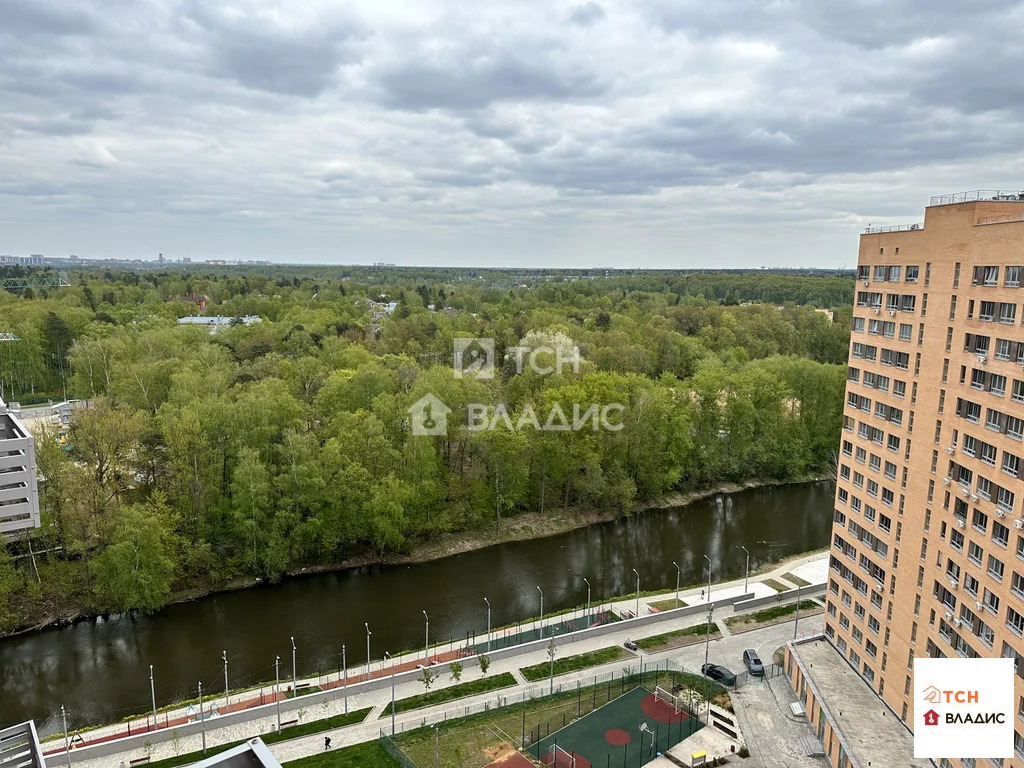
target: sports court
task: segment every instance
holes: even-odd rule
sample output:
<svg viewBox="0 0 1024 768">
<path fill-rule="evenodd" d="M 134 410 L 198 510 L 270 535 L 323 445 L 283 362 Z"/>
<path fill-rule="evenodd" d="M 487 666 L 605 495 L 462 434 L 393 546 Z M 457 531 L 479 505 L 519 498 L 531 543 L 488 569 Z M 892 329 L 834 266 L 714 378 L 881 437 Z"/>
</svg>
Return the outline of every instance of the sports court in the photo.
<svg viewBox="0 0 1024 768">
<path fill-rule="evenodd" d="M 664 689 L 657 688 L 653 691 L 637 687 L 613 700 L 584 717 L 532 744 L 527 750 L 532 757 L 553 768 L 634 768 L 642 765 L 703 727 L 700 721 L 688 713 L 685 703 Z"/>
</svg>

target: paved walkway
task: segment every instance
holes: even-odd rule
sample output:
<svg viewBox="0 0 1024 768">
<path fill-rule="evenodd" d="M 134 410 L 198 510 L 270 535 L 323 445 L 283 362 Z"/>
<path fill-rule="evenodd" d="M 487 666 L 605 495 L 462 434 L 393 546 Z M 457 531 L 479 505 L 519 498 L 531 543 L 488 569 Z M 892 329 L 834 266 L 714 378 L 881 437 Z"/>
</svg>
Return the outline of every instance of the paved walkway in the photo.
<svg viewBox="0 0 1024 768">
<path fill-rule="evenodd" d="M 637 639 L 706 622 L 707 614 L 702 612 L 638 628 L 624 627 L 621 631 L 561 644 L 559 658 L 622 644 L 627 639 Z M 711 647 L 724 649 L 721 662 L 742 668 L 740 654 L 762 636 L 773 638 L 792 631 L 792 621 L 733 637 L 723 619 L 734 614 L 730 606 L 716 611 L 722 638 L 711 642 Z M 828 553 L 818 553 L 792 560 L 770 572 L 750 577 L 746 590 L 761 598 L 776 594 L 775 589 L 760 582 L 771 577 L 778 581 L 783 573 L 793 573 L 808 581 L 827 571 Z M 276 717 L 271 709 L 269 716 L 217 729 L 214 717 L 206 737 L 208 748 L 275 731 Z M 538 684 L 528 684 L 518 673 L 519 668 L 547 661 L 547 649 L 537 649 L 492 662 L 488 677 L 511 671 L 518 685 L 502 690 L 502 695 L 515 696 Z M 697 588 L 680 592 L 680 598 L 690 606 L 744 594 L 744 579 L 713 585 L 709 596 L 704 589 Z M 363 722 L 329 734 L 335 747 L 358 743 L 377 737 L 382 723 L 372 716 Z M 153 761 L 202 749 L 200 734 L 154 743 L 149 754 Z M 324 733 L 271 746 L 279 760 L 292 760 L 323 748 Z M 396 716 L 396 724 L 407 722 L 418 724 L 432 715 L 488 699 L 493 701 L 498 694 L 494 692 Z M 653 654 L 640 654 L 643 662 L 671 658 L 696 671 L 704 661 L 704 644 Z M 351 688 L 347 697 L 348 712 L 368 707 L 382 709 L 391 699 L 390 687 L 362 693 Z M 300 721 L 307 722 L 342 714 L 345 710 L 345 699 L 337 698 L 298 712 Z M 108 768 L 146 755 L 139 747 L 118 754 L 73 763 L 84 768 Z M 436 654 L 438 676 L 432 691 L 455 684 L 448 671 L 447 663 L 461 655 L 460 650 Z M 240 694 L 231 703 L 231 712 L 274 702 L 272 686 L 251 697 Z M 104 742 L 124 736 L 124 724 L 88 731 L 86 744 Z M 591 679 L 598 673 L 622 669 L 622 659 L 604 668 L 595 668 L 556 678 L 559 683 Z M 412 680 L 397 685 L 395 695 L 397 699 L 424 693 L 423 682 Z M 635 612 L 636 600 L 628 598 L 603 606 L 618 613 Z M 191 712 L 181 709 L 160 716 L 173 726 L 185 722 Z M 396 672 L 416 668 L 424 658 L 410 654 L 396 666 Z M 483 677 L 477 665 L 465 668 L 460 682 L 468 682 Z M 642 612 L 651 603 L 673 597 L 674 590 L 664 594 L 641 599 Z M 348 679 L 350 685 L 367 677 L 365 665 L 350 672 Z M 375 678 L 392 674 L 389 666 L 370 670 L 369 677 Z M 64 754 L 61 743 L 50 743 L 46 754 Z M 822 628 L 820 615 L 807 621 Z M 223 709 L 223 697 L 208 699 Z M 763 653 L 768 659 L 781 641 Z M 558 623 L 561 619 L 555 616 L 544 624 Z M 299 680 L 300 687 L 304 683 L 317 684 L 315 680 Z M 133 733 L 146 728 L 133 725 Z M 821 584 L 825 580 L 817 577 L 813 584 Z"/>
</svg>

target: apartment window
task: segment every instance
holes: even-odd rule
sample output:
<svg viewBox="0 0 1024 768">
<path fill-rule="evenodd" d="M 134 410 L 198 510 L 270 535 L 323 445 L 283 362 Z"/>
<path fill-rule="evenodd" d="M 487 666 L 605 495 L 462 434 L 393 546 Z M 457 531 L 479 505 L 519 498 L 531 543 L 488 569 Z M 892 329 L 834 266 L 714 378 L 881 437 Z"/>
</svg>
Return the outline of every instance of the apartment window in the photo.
<svg viewBox="0 0 1024 768">
<path fill-rule="evenodd" d="M 1024 402 L 1024 381 L 1014 379 L 1011 395 L 1011 399 L 1018 402 Z"/>
<path fill-rule="evenodd" d="M 908 265 L 906 268 L 906 275 L 905 280 L 909 283 L 915 283 L 918 281 L 919 269 L 919 265 Z"/>
<path fill-rule="evenodd" d="M 953 288 L 956 289 L 959 287 L 959 283 L 961 268 L 961 263 L 957 262 L 955 265 L 953 283 Z"/>
<path fill-rule="evenodd" d="M 995 446 L 987 443 L 981 443 L 981 450 L 979 455 L 979 459 L 988 465 L 995 466 L 997 455 L 997 450 Z"/>
<path fill-rule="evenodd" d="M 1004 287 L 1019 287 L 1020 285 L 1021 266 L 1006 266 L 1004 272 Z"/>
<path fill-rule="evenodd" d="M 874 280 L 880 282 L 885 282 L 887 273 L 885 265 L 876 265 L 874 268 Z M 880 248 L 879 253 L 880 255 L 884 254 L 884 248 Z"/>
<path fill-rule="evenodd" d="M 994 542 L 1003 547 L 1006 547 L 1008 543 L 1009 532 L 1009 528 L 997 521 L 993 521 L 993 529 L 991 535 Z"/>
<path fill-rule="evenodd" d="M 887 446 L 889 451 L 898 452 L 900 448 L 900 438 L 895 435 L 889 435 Z"/>
<path fill-rule="evenodd" d="M 906 386 L 906 382 L 899 380 L 893 380 L 893 384 L 892 393 L 895 397 L 901 398 L 905 398 Z"/>
<path fill-rule="evenodd" d="M 999 322 L 1005 324 L 1015 324 L 1015 317 L 1016 305 L 1011 303 L 1000 303 L 999 308 Z"/>
<path fill-rule="evenodd" d="M 955 320 L 957 301 L 957 297 L 955 294 L 951 296 L 950 308 L 949 313 L 949 320 Z"/>
<path fill-rule="evenodd" d="M 987 588 L 985 588 L 982 602 L 984 603 L 985 607 L 995 614 L 998 614 L 1000 602 L 999 597 Z"/>
<path fill-rule="evenodd" d="M 1024 617 L 1011 606 L 1007 610 L 1007 619 L 1006 624 L 1016 635 L 1021 636 L 1024 631 Z M 1016 745 L 1016 738 L 1015 740 L 1015 747 Z"/>
<path fill-rule="evenodd" d="M 1004 565 L 1002 561 L 990 554 L 987 561 L 987 573 L 996 580 L 1001 582 L 1004 574 Z"/>
<path fill-rule="evenodd" d="M 996 302 L 992 301 L 980 301 L 979 320 L 987 322 L 990 322 L 994 320 L 996 309 Z"/>
<path fill-rule="evenodd" d="M 1008 452 L 1004 451 L 1001 470 L 1012 477 L 1018 477 L 1020 468 L 1020 458 L 1017 456 Z"/>
<path fill-rule="evenodd" d="M 975 564 L 980 566 L 984 555 L 982 548 L 976 542 L 970 541 L 968 548 L 968 560 Z"/>
<path fill-rule="evenodd" d="M 865 319 L 860 317 L 854 317 L 853 320 L 852 331 L 860 333 L 864 332 L 865 326 Z"/>
<path fill-rule="evenodd" d="M 978 509 L 974 509 L 973 514 L 972 523 L 973 527 L 982 532 L 986 532 L 989 520 L 987 515 Z"/>
<path fill-rule="evenodd" d="M 1011 581 L 1011 591 L 1017 596 L 1024 599 L 1024 578 L 1018 573 L 1014 571 Z"/>
<path fill-rule="evenodd" d="M 887 277 L 889 282 L 900 282 L 901 271 L 901 267 L 897 265 L 893 265 L 888 267 L 888 275 Z M 896 253 L 899 253 L 899 249 L 897 246 Z"/>
<path fill-rule="evenodd" d="M 999 266 L 974 266 L 972 273 L 972 285 L 995 286 L 998 284 Z"/>
</svg>

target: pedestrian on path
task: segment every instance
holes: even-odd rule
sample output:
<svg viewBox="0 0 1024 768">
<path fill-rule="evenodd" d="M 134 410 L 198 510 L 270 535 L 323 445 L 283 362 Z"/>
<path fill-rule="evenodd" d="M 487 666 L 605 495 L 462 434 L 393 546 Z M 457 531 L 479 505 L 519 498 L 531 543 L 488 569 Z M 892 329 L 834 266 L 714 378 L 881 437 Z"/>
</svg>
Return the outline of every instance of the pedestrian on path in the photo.
<svg viewBox="0 0 1024 768">
<path fill-rule="evenodd" d="M 324 738 L 324 747 L 325 751 L 329 750 L 331 746 L 331 738 L 328 736 Z"/>
<path fill-rule="evenodd" d="M 702 589 L 700 599 L 703 600 L 704 600 L 705 593 L 704 589 Z"/>
</svg>

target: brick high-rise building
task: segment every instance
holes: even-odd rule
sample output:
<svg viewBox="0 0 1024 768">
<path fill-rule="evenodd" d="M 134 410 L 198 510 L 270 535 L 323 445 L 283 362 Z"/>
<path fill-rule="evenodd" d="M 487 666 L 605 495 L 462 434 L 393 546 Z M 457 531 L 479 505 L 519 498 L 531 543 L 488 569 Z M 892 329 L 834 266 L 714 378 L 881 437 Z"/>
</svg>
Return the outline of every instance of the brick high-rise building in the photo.
<svg viewBox="0 0 1024 768">
<path fill-rule="evenodd" d="M 827 637 L 912 730 L 916 723 L 912 679 L 914 656 L 1016 657 L 1018 664 L 1015 691 L 1024 714 L 1024 490 L 1024 290 L 1024 193 L 977 192 L 932 198 L 922 224 L 869 229 L 861 236 L 836 500 L 825 625 Z M 1016 720 L 1017 760 L 1024 759 L 1024 719 Z"/>
</svg>

